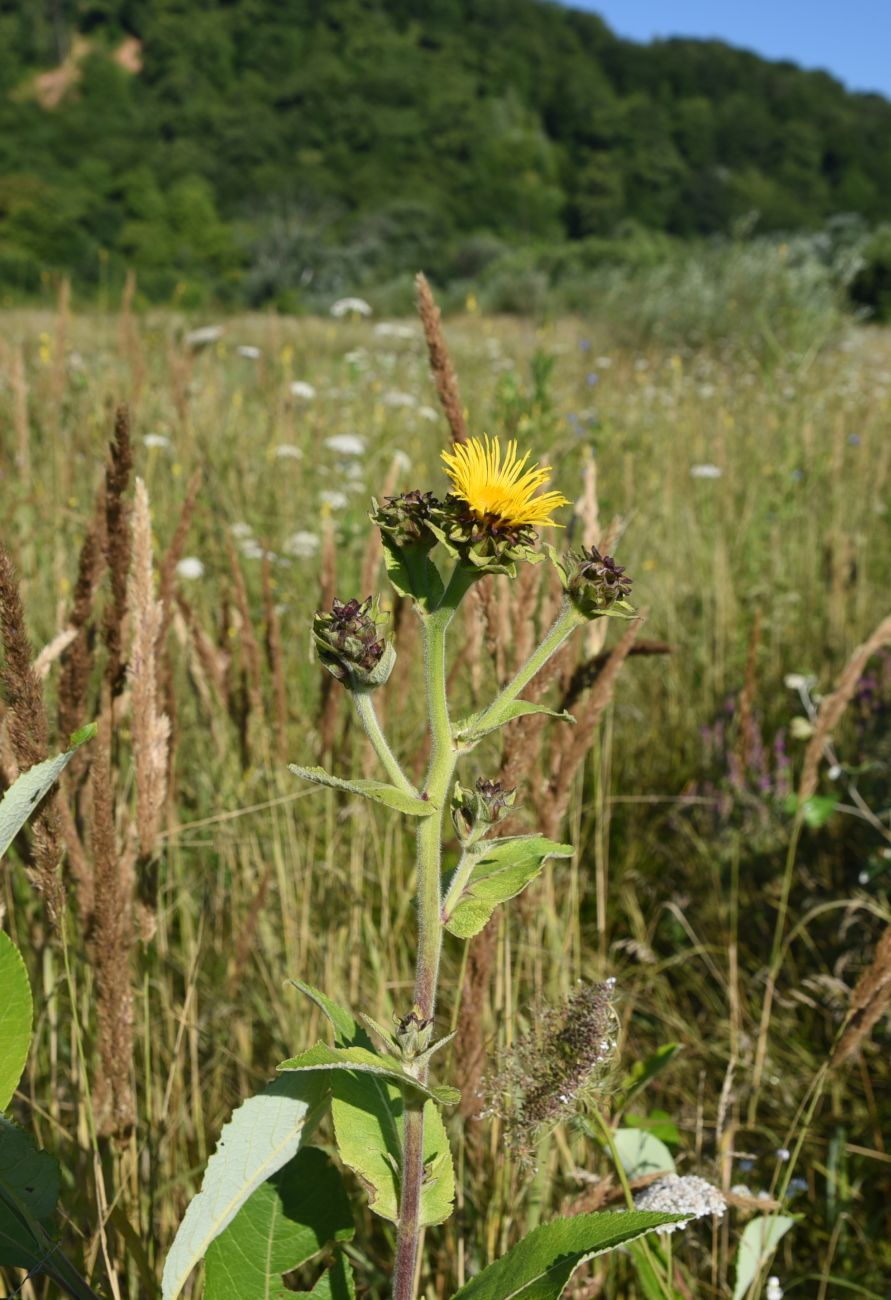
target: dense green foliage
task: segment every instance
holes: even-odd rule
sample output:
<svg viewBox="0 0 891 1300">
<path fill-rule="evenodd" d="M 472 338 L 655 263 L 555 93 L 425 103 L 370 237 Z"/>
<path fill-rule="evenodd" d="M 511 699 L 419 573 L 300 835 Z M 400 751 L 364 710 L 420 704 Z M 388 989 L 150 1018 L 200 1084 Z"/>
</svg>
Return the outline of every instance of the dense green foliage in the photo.
<svg viewBox="0 0 891 1300">
<path fill-rule="evenodd" d="M 440 280 L 470 280 L 516 245 L 583 241 L 597 259 L 606 240 L 633 229 L 686 237 L 723 232 L 754 211 L 762 231 L 815 229 L 836 212 L 858 212 L 871 225 L 891 217 L 891 105 L 879 96 L 850 94 L 828 74 L 767 61 L 717 42 L 673 40 L 646 47 L 616 38 L 598 17 L 534 0 L 155 0 L 0 0 L 0 294 L 33 293 L 46 271 L 67 270 L 81 286 L 103 289 L 132 264 L 147 295 L 199 302 L 204 296 L 296 307 L 318 295 L 354 290 L 423 265 Z M 43 75 L 60 68 L 55 88 Z"/>
</svg>

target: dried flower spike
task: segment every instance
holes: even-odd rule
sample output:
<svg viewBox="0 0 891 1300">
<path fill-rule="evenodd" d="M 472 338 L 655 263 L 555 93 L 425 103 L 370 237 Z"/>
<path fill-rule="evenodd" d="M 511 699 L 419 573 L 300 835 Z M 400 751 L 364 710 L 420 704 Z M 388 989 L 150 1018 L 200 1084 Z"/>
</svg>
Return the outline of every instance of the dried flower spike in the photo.
<svg viewBox="0 0 891 1300">
<path fill-rule="evenodd" d="M 530 1159 L 540 1136 L 556 1124 L 572 1116 L 601 1079 L 614 1051 L 614 1017 L 611 1004 L 616 981 L 609 979 L 601 983 L 581 983 L 562 1005 L 537 1009 L 530 1033 L 518 1039 L 502 1060 L 497 1074 L 482 1085 L 486 1098 L 485 1114 L 498 1114 L 503 1119 L 508 1140 L 521 1159 Z"/>
</svg>

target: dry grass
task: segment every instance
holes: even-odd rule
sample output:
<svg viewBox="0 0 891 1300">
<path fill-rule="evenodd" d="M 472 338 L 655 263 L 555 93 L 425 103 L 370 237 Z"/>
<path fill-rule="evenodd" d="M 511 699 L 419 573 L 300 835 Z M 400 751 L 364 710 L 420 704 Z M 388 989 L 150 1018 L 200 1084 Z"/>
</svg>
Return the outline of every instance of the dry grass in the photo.
<svg viewBox="0 0 891 1300">
<path fill-rule="evenodd" d="M 74 311 L 7 313 L 0 323 L 13 364 L 0 409 L 32 471 L 4 478 L 4 542 L 20 575 L 30 644 L 45 645 L 69 625 L 78 633 L 43 681 L 57 733 L 99 716 L 102 735 L 65 785 L 67 869 L 74 877 L 70 986 L 16 855 L 2 872 L 8 927 L 26 951 L 41 1007 L 36 1045 L 16 1111 L 66 1169 L 67 1245 L 100 1285 L 111 1268 L 123 1296 L 147 1293 L 229 1110 L 317 1031 L 314 1016 L 282 982 L 297 974 L 383 1021 L 412 986 L 411 844 L 397 818 L 293 785 L 281 757 L 360 772 L 366 752 L 340 696 L 326 689 L 309 653 L 308 620 L 322 593 L 347 597 L 380 568 L 367 541 L 370 493 L 439 484 L 438 454 L 446 430 L 421 409 L 436 403 L 423 337 L 375 336 L 373 323 L 240 318 L 206 351 L 187 350 L 176 315 L 89 317 Z M 886 859 L 873 825 L 839 813 L 821 832 L 804 831 L 792 876 L 788 935 L 765 1040 L 764 1093 L 752 1128 L 745 1113 L 790 821 L 752 777 L 739 789 L 704 751 L 701 730 L 725 719 L 729 753 L 757 766 L 759 746 L 799 710 L 783 674 L 812 671 L 825 692 L 886 611 L 891 577 L 891 343 L 882 333 L 855 333 L 843 350 L 761 372 L 741 360 L 621 351 L 572 320 L 544 326 L 467 317 L 446 324 L 472 432 L 507 422 L 551 457 L 558 486 L 583 502 L 572 540 L 603 534 L 603 520 L 624 520 L 616 549 L 648 611 L 647 636 L 615 668 L 620 632 L 554 662 L 547 700 L 571 700 L 584 732 L 521 721 L 503 754 L 494 740 L 478 752 L 482 775 L 505 769 L 525 800 L 517 825 L 530 829 L 545 811 L 579 854 L 549 868 L 533 895 L 509 906 L 469 952 L 451 941 L 445 954 L 443 1017 L 473 1016 L 462 1058 L 471 1072 L 523 1031 L 536 999 L 560 1000 L 579 978 L 617 977 L 624 1067 L 673 1039 L 685 1050 L 633 1105 L 638 1114 L 667 1110 L 678 1129 L 680 1168 L 769 1190 L 797 1108 L 831 1049 L 889 918 Z M 888 1175 L 888 1031 L 882 1012 L 810 1121 L 797 1171 L 808 1183 L 792 1204 L 807 1217 L 788 1238 L 774 1270 L 806 1296 L 829 1274 L 881 1296 Z M 580 1128 L 555 1129 L 533 1182 L 504 1158 L 497 1127 L 470 1119 L 460 1217 L 427 1237 L 424 1285 L 431 1300 L 578 1192 L 577 1169 L 606 1176 L 609 1162 Z M 468 706 L 505 674 L 555 603 L 543 569 L 504 595 L 495 584 L 454 638 L 452 688 Z M 151 716 L 172 718 L 166 810 L 143 797 L 143 866 L 157 884 L 157 932 L 149 944 L 138 941 L 133 846 L 139 815 L 138 701 L 126 678 L 139 611 L 164 603 Z M 396 607 L 400 660 L 382 701 L 389 731 L 411 770 L 422 744 L 413 619 Z M 736 1207 L 717 1236 L 693 1231 L 677 1248 L 692 1295 L 725 1295 L 734 1244 L 749 1211 Z M 360 1224 L 371 1296 L 385 1294 L 387 1246 L 369 1215 Z M 550 410 L 529 398 L 528 362 L 537 347 L 557 355 Z M 836 748 L 854 764 L 862 756 L 859 704 L 831 723 Z M 134 547 L 134 472 L 150 497 L 154 543 Z M 596 1266 L 597 1295 L 632 1295 L 627 1262 Z M 133 403 L 132 428 L 120 417 L 105 488 L 96 504 L 115 403 Z M 330 434 L 356 431 L 368 442 L 361 459 L 325 447 Z M 85 1086 L 70 1025 L 81 1026 L 98 1099 Z M 200 580 L 176 573 L 184 553 L 204 562 Z M 314 402 L 291 394 L 297 377 L 317 386 Z M 156 555 L 161 582 L 149 595 L 146 558 Z M 721 478 L 690 477 L 698 463 L 719 465 Z M 88 1139 L 95 1120 L 119 1141 Z M 101 1198 L 115 1209 L 99 1237 Z M 261 348 L 259 362 L 239 355 L 242 342 Z M 818 761 L 819 790 L 836 790 Z M 804 746 L 791 753 L 797 783 Z"/>
</svg>

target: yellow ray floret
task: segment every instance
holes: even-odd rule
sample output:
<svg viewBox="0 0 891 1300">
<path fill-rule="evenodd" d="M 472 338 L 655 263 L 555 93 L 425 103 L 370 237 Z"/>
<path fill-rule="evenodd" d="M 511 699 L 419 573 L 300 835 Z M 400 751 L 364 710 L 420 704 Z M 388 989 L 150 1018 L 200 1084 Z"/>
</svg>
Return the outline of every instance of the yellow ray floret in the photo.
<svg viewBox="0 0 891 1300">
<path fill-rule="evenodd" d="M 465 444 L 455 444 L 452 451 L 442 451 L 442 459 L 452 482 L 454 494 L 466 502 L 472 513 L 481 520 L 488 520 L 509 527 L 561 527 L 550 517 L 553 511 L 570 503 L 563 495 L 555 491 L 535 495 L 551 478 L 551 468 L 534 465 L 526 470 L 530 452 L 518 460 L 516 440 L 508 441 L 503 463 L 499 438 L 490 439 L 486 434 L 483 441 L 473 437 Z"/>
</svg>

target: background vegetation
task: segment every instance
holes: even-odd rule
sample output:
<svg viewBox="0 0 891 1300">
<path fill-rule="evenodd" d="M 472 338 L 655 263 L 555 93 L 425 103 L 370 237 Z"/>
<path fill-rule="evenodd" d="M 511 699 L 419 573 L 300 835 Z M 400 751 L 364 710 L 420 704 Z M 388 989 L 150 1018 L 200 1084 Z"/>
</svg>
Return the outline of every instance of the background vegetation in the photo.
<svg viewBox="0 0 891 1300">
<path fill-rule="evenodd" d="M 670 1041 L 683 1049 L 628 1110 L 670 1143 L 680 1168 L 757 1196 L 776 1189 L 797 1136 L 804 1142 L 786 1207 L 802 1215 L 773 1266 L 791 1296 L 886 1295 L 888 1272 L 888 1023 L 832 1079 L 809 1125 L 799 1111 L 888 918 L 888 838 L 858 814 L 852 790 L 878 812 L 887 807 L 891 681 L 887 651 L 873 658 L 836 738 L 840 771 L 820 778 L 824 824 L 805 828 L 792 869 L 789 917 L 773 1007 L 764 1025 L 765 984 L 782 887 L 806 718 L 787 674 L 812 674 L 823 692 L 889 606 L 891 353 L 885 334 L 850 328 L 812 282 L 765 278 L 789 306 L 763 322 L 756 300 L 730 306 L 703 267 L 684 287 L 684 310 L 701 338 L 698 347 L 666 345 L 677 285 L 625 309 L 615 335 L 604 322 L 535 324 L 474 313 L 447 327 L 473 428 L 516 429 L 553 459 L 555 483 L 573 493 L 595 454 L 602 530 L 621 517 L 616 550 L 649 614 L 644 634 L 663 651 L 628 660 L 574 782 L 562 832 L 580 848 L 572 862 L 553 864 L 526 903 L 513 903 L 470 951 L 484 973 L 462 1002 L 442 1005 L 490 1069 L 542 999 L 557 1000 L 581 977 L 617 976 L 622 1062 L 595 1105 L 615 1107 L 622 1073 Z M 139 867 L 136 935 L 110 967 L 70 882 L 66 949 L 61 951 L 25 873 L 27 841 L 2 873 L 8 928 L 27 955 L 38 1004 L 38 1039 L 15 1114 L 62 1163 L 65 1247 L 100 1287 L 153 1296 L 163 1256 L 227 1114 L 287 1055 L 318 1034 L 313 1012 L 282 980 L 297 975 L 385 1021 L 410 988 L 412 846 L 396 816 L 293 784 L 286 761 L 315 762 L 334 746 L 337 770 L 361 771 L 369 761 L 342 699 L 326 694 L 309 650 L 309 616 L 322 598 L 380 588 L 377 550 L 368 551 L 367 497 L 390 483 L 442 487 L 437 455 L 445 440 L 418 328 L 410 323 L 240 316 L 203 345 L 174 314 L 73 315 L 64 292 L 57 311 L 4 315 L 4 541 L 17 559 L 35 652 L 74 617 L 78 551 L 94 514 L 117 396 L 131 400 L 134 467 L 150 491 L 159 567 L 172 544 L 195 561 L 176 574 L 161 679 L 174 742 L 159 841 Z M 539 1221 L 602 1194 L 610 1163 L 585 1125 L 557 1128 L 540 1152 L 538 1178 L 506 1158 L 496 1121 L 454 1120 L 463 1188 L 458 1219 L 426 1236 L 424 1294 L 436 1298 Z M 697 1298 L 728 1294 L 735 1244 L 751 1210 L 739 1209 L 675 1242 L 685 1287 Z M 116 1059 L 132 1123 L 110 1117 L 98 1001 L 130 987 L 135 1047 Z M 117 841 L 110 870 L 129 856 L 135 811 L 130 715 L 122 695 L 110 758 Z M 399 625 L 400 668 L 383 704 L 401 753 L 415 754 L 419 739 L 411 621 Z M 510 665 L 492 654 L 473 619 L 456 642 L 455 689 L 469 700 Z M 92 599 L 93 667 L 81 714 L 101 714 L 111 587 L 105 573 Z M 385 1227 L 367 1216 L 359 1261 L 375 1296 L 386 1293 Z M 577 1295 L 633 1295 L 628 1261 L 615 1255 Z M 88 864 L 99 861 L 89 780 L 74 803 Z M 193 470 L 203 474 L 188 532 L 173 541 Z M 464 946 L 449 941 L 443 987 L 460 988 Z M 46 677 L 48 713 L 54 719 L 65 658 Z M 591 520 L 590 492 L 570 537 Z M 505 606 L 503 629 L 522 624 Z"/>
<path fill-rule="evenodd" d="M 868 236 L 891 217 L 891 105 L 878 95 L 849 94 L 832 76 L 762 59 L 716 42 L 673 40 L 645 47 L 617 38 L 597 16 L 533 0 L 218 0 L 200 5 L 184 0 L 0 0 L 0 293 L 8 299 L 38 293 L 46 273 L 62 270 L 101 298 L 132 266 L 148 299 L 313 308 L 339 293 L 382 288 L 422 265 L 438 284 L 489 285 L 510 309 L 505 282 L 516 279 L 516 253 L 539 289 L 575 279 L 604 262 L 635 266 L 682 253 L 685 240 L 724 236 L 756 220 L 758 232 L 818 231 L 836 214 L 855 214 L 868 268 L 853 297 L 873 309 L 887 309 L 891 280 L 888 232 Z"/>
<path fill-rule="evenodd" d="M 2 923 L 26 955 L 37 1007 L 35 1048 L 12 1111 L 61 1165 L 62 1245 L 103 1294 L 156 1297 L 162 1260 L 227 1116 L 282 1060 L 318 1035 L 317 1015 L 282 981 L 298 976 L 385 1022 L 412 985 L 412 846 L 395 816 L 297 785 L 287 761 L 367 769 L 365 744 L 310 653 L 309 622 L 316 605 L 383 586 L 366 508 L 372 492 L 444 486 L 438 456 L 446 438 L 417 325 L 405 316 L 418 266 L 437 280 L 471 430 L 519 434 L 553 463 L 555 486 L 578 499 L 568 538 L 606 536 L 634 579 L 651 653 L 629 656 L 583 750 L 553 831 L 579 846 L 470 946 L 447 944 L 443 1017 L 459 1026 L 457 1070 L 489 1070 L 539 1010 L 587 980 L 616 976 L 622 1059 L 593 1104 L 659 1135 L 684 1173 L 702 1174 L 738 1198 L 718 1227 L 694 1226 L 675 1241 L 679 1292 L 703 1300 L 729 1294 L 740 1231 L 783 1185 L 789 1151 L 803 1144 L 781 1208 L 800 1216 L 774 1264 L 788 1295 L 886 1297 L 890 1283 L 889 1031 L 886 1016 L 832 1072 L 813 1115 L 802 1110 L 889 921 L 888 783 L 891 658 L 879 650 L 859 677 L 795 853 L 788 850 L 811 705 L 887 612 L 891 577 L 891 341 L 855 316 L 891 314 L 891 104 L 845 91 L 831 78 L 706 42 L 626 43 L 595 17 L 531 0 L 321 0 L 283 5 L 272 0 L 0 0 L 0 469 L 5 543 L 19 575 L 33 653 L 73 624 L 79 637 L 42 658 L 51 750 L 93 717 L 104 725 L 66 773 L 64 942 L 32 882 L 42 845 L 21 834 L 0 874 Z M 506 1155 L 501 1127 L 469 1107 L 451 1122 L 462 1193 L 456 1218 L 426 1235 L 423 1294 L 436 1300 L 541 1220 L 609 1200 L 611 1165 L 585 1116 L 550 1133 L 531 1172 Z M 155 685 L 172 729 L 164 801 L 143 844 L 133 740 L 138 722 L 124 667 L 135 651 L 123 584 L 136 475 L 147 484 L 164 614 Z M 469 703 L 499 679 L 549 595 L 521 583 L 519 615 L 496 585 L 487 624 L 472 616 L 455 640 L 453 687 Z M 400 751 L 422 765 L 412 620 L 398 620 L 400 666 L 382 704 Z M 367 1215 L 352 1251 L 373 1298 L 386 1294 L 387 1226 Z M 629 1296 L 636 1284 L 628 1259 L 616 1254 L 578 1282 L 576 1298 Z M 666 1067 L 629 1104 L 624 1072 L 669 1045 Z M 327 317 L 333 298 L 361 292 L 374 307 L 371 319 Z M 130 405 L 130 439 L 105 476 L 118 401 Z M 45 1281 L 0 1273 L 0 1295 L 49 1296 Z M 1 779 L 14 777 L 8 712 L 0 727 Z M 523 779 L 528 818 L 546 795 Z M 97 919 L 90 882 L 107 891 Z M 782 944 L 774 933 L 789 888 Z"/>
</svg>

